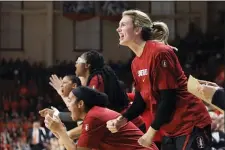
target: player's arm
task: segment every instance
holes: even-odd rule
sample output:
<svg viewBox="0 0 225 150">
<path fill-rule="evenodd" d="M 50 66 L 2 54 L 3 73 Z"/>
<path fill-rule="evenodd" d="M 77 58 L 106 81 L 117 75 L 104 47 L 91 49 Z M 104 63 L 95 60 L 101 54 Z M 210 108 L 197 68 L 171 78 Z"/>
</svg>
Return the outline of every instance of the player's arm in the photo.
<svg viewBox="0 0 225 150">
<path fill-rule="evenodd" d="M 220 88 L 218 89 L 217 89 L 213 96 L 212 100 L 212 104 L 213 104 L 219 107 L 224 110 L 225 110 L 225 93 L 224 89 Z"/>
<path fill-rule="evenodd" d="M 79 126 L 72 129 L 68 131 L 67 132 L 67 133 L 71 139 L 75 140 L 76 138 L 77 140 L 80 135 L 82 131 L 82 125 L 79 125 Z"/>
<path fill-rule="evenodd" d="M 76 127 L 68 131 L 67 132 L 67 133 L 71 139 L 75 140 L 76 138 L 77 140 L 80 135 L 82 130 L 82 126 L 77 126 L 79 127 Z M 73 122 L 75 124 L 77 124 L 77 122 L 73 121 L 72 117 L 71 116 L 71 112 L 59 112 L 58 115 L 61 121 L 69 123 L 68 122 L 72 123 L 70 122 Z"/>
<path fill-rule="evenodd" d="M 78 147 L 68 135 L 64 132 L 62 133 L 60 133 L 60 137 L 59 140 L 61 144 L 63 144 L 64 147 L 68 150 L 92 150 L 90 148 Z"/>
<path fill-rule="evenodd" d="M 54 116 L 54 120 L 53 117 L 52 115 L 52 118 L 49 114 L 45 116 L 45 125 L 58 139 L 60 144 L 64 146 L 67 150 L 91 150 L 88 148 L 85 147 L 87 146 L 82 147 L 78 147 L 68 135 L 66 131 L 66 128 L 65 127 L 58 116 Z"/>
<path fill-rule="evenodd" d="M 159 92 L 160 97 L 158 101 L 158 104 L 155 119 L 152 123 L 151 127 L 156 130 L 159 130 L 161 126 L 169 122 L 172 118 L 172 116 L 176 108 L 176 89 L 167 89 L 165 90 L 160 90 Z"/>
<path fill-rule="evenodd" d="M 161 53 L 157 55 L 155 60 L 154 67 L 154 72 L 152 72 L 152 76 L 154 81 L 153 85 L 156 91 L 157 90 L 159 94 L 159 96 L 157 100 L 157 108 L 155 118 L 151 125 L 151 127 L 155 130 L 159 130 L 161 126 L 171 121 L 174 111 L 175 113 L 176 105 L 176 91 L 178 87 L 177 82 L 176 72 L 177 68 L 176 67 L 175 56 L 171 54 L 168 52 L 161 52 Z"/>
<path fill-rule="evenodd" d="M 140 92 L 135 92 L 135 95 L 134 100 L 132 104 L 126 112 L 121 115 L 129 121 L 134 119 L 140 115 L 142 113 L 143 113 L 146 107 L 146 104 L 141 95 Z"/>
</svg>

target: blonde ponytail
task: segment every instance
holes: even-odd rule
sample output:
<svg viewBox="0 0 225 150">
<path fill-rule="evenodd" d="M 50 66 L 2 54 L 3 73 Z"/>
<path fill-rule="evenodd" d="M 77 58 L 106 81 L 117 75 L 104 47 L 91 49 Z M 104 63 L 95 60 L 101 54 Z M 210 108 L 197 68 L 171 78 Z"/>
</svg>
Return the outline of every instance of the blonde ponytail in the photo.
<svg viewBox="0 0 225 150">
<path fill-rule="evenodd" d="M 177 48 L 172 46 L 168 44 L 169 33 L 169 29 L 167 25 L 163 22 L 157 21 L 155 22 L 153 22 L 152 33 L 152 40 L 158 41 L 163 43 L 169 46 L 176 51 L 178 51 L 178 49 Z"/>
</svg>

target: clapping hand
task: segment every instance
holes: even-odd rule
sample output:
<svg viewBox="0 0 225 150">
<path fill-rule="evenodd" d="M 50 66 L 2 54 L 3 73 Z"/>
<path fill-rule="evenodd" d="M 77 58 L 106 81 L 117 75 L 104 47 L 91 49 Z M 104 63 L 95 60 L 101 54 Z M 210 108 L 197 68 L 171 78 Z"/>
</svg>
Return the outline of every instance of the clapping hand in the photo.
<svg viewBox="0 0 225 150">
<path fill-rule="evenodd" d="M 61 89 L 62 82 L 62 78 L 60 78 L 56 75 L 55 74 L 51 75 L 49 84 L 57 91 L 60 96 L 62 96 L 62 87 Z"/>
</svg>

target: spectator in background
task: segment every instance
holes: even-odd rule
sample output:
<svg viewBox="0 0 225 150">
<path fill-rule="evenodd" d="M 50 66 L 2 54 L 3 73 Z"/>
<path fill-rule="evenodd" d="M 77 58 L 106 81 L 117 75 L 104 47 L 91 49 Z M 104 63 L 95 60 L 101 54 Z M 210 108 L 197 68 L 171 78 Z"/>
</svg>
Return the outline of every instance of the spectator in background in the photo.
<svg viewBox="0 0 225 150">
<path fill-rule="evenodd" d="M 15 96 L 16 94 L 13 96 L 13 98 L 11 102 L 11 110 L 12 114 L 11 112 L 12 116 L 18 116 L 18 111 L 19 111 L 18 107 L 19 109 L 19 105 L 17 97 Z"/>
<path fill-rule="evenodd" d="M 64 150 L 64 147 L 61 145 L 59 143 L 57 139 L 58 138 L 51 138 L 50 141 L 50 150 Z"/>
<path fill-rule="evenodd" d="M 2 133 L 1 131 L 0 138 L 0 147 L 1 145 L 0 149 L 1 148 L 7 147 L 5 148 L 10 149 L 10 145 L 12 142 L 12 140 L 10 136 L 9 132 L 7 128 L 6 127 L 3 131 Z"/>
<path fill-rule="evenodd" d="M 40 127 L 40 123 L 39 121 L 35 121 L 34 120 L 32 129 L 29 130 L 28 135 L 28 143 L 29 143 L 31 148 L 33 149 L 31 150 L 42 150 L 44 147 L 44 142 L 46 138 L 47 140 L 47 138 L 43 131 Z"/>
<path fill-rule="evenodd" d="M 215 84 L 216 82 L 219 86 L 224 87 L 225 85 L 225 66 L 223 65 L 221 66 L 220 66 L 217 72 L 218 72 L 216 77 L 215 80 Z"/>
<path fill-rule="evenodd" d="M 212 119 L 212 125 L 211 123 L 212 131 L 212 149 L 215 148 L 213 149 L 224 150 L 225 148 L 225 135 L 224 128 L 225 130 L 224 123 L 224 114 L 218 113 L 218 111 L 214 110 L 210 110 L 209 113 Z"/>
<path fill-rule="evenodd" d="M 3 98 L 3 109 L 5 113 L 9 114 L 10 112 L 10 102 L 9 97 L 3 96 L 2 100 Z"/>
<path fill-rule="evenodd" d="M 22 114 L 27 117 L 28 117 L 29 113 L 28 110 L 29 112 L 29 107 L 30 107 L 29 103 L 26 97 L 22 96 L 21 95 L 21 99 L 19 101 L 19 106 L 21 113 Z"/>
</svg>

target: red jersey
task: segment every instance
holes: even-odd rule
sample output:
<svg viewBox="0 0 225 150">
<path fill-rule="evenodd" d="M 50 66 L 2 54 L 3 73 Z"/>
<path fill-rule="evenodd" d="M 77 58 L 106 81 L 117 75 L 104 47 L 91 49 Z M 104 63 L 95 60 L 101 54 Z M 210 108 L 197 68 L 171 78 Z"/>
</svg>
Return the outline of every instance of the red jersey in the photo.
<svg viewBox="0 0 225 150">
<path fill-rule="evenodd" d="M 82 130 L 82 132 L 79 138 L 77 146 L 80 147 L 84 147 L 93 149 L 106 150 L 155 150 L 159 150 L 158 149 L 154 143 L 152 145 L 150 149 L 142 147 L 142 146 L 138 144 L 138 140 L 143 134 L 133 123 L 129 122 L 116 133 L 112 133 L 107 129 L 106 124 L 107 121 L 114 119 L 120 115 L 120 114 L 116 112 L 106 108 L 95 106 L 87 113 L 87 114 L 83 121 Z"/>
<path fill-rule="evenodd" d="M 136 86 L 136 88 L 141 94 L 143 98 L 147 105 L 146 111 L 144 112 L 146 117 L 148 117 L 150 124 L 154 119 L 155 114 L 157 106 L 157 100 L 159 100 L 159 90 L 172 89 L 177 89 L 176 102 L 176 109 L 173 116 L 172 120 L 168 123 L 162 126 L 161 128 L 167 136 L 176 136 L 185 135 L 191 133 L 194 126 L 202 128 L 211 123 L 211 120 L 205 106 L 202 101 L 187 91 L 187 78 L 184 73 L 179 62 L 177 57 L 173 50 L 168 46 L 158 42 L 154 41 L 147 41 L 144 48 L 142 55 L 139 57 L 135 57 L 132 63 L 132 71 Z"/>
<path fill-rule="evenodd" d="M 93 77 L 92 78 L 90 81 L 89 85 L 86 86 L 88 86 L 99 91 L 100 92 L 104 92 L 104 83 L 103 79 L 101 75 L 96 75 Z"/>
</svg>

